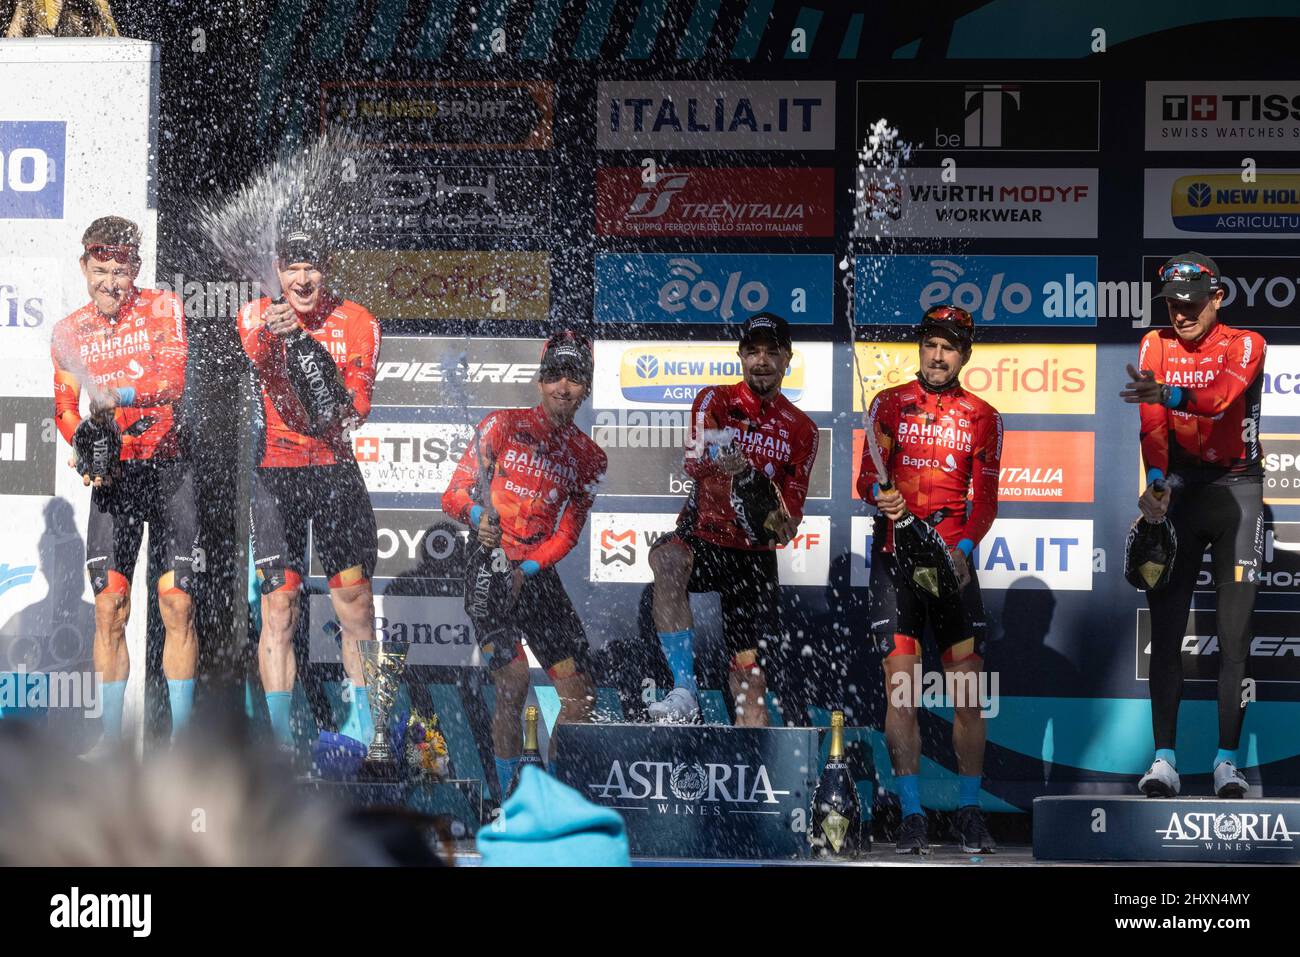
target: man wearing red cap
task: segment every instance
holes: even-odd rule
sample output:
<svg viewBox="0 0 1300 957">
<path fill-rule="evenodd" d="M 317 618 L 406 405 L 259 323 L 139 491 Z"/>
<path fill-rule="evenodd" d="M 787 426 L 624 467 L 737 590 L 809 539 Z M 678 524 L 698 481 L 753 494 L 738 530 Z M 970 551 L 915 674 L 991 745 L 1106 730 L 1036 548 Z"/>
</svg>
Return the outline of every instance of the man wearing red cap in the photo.
<svg viewBox="0 0 1300 957">
<path fill-rule="evenodd" d="M 1121 395 L 1127 403 L 1140 404 L 1140 437 L 1148 484 L 1138 503 L 1142 515 L 1156 522 L 1168 515 L 1178 542 L 1168 584 L 1147 593 L 1151 615 L 1150 678 L 1155 759 L 1138 786 L 1149 797 L 1175 797 L 1181 789 L 1175 761 L 1175 736 L 1183 683 L 1182 649 L 1193 592 L 1207 546 L 1211 551 L 1216 589 L 1216 616 L 1219 651 L 1218 709 L 1219 749 L 1213 761 L 1214 791 L 1221 798 L 1243 798 L 1249 786 L 1238 766 L 1238 748 L 1248 695 L 1246 684 L 1253 611 L 1262 565 L 1263 454 L 1258 437 L 1266 341 L 1256 332 L 1230 328 L 1218 320 L 1225 294 L 1219 269 L 1211 258 L 1191 251 L 1166 262 L 1157 274 L 1162 285 L 1156 298 L 1166 299 L 1171 328 L 1151 331 L 1142 339 L 1138 370 L 1128 366 L 1130 378 Z"/>
</svg>

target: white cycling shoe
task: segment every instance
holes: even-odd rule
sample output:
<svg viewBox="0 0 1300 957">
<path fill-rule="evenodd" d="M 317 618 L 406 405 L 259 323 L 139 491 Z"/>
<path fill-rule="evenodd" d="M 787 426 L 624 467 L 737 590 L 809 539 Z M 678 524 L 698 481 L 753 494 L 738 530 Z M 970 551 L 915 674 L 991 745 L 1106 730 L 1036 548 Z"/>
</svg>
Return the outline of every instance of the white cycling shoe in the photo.
<svg viewBox="0 0 1300 957">
<path fill-rule="evenodd" d="M 1245 777 L 1239 769 L 1230 761 L 1222 761 L 1214 768 L 1214 783 L 1216 795 L 1220 798 L 1229 799 L 1239 799 L 1245 797 L 1249 786 Z"/>
<path fill-rule="evenodd" d="M 1170 798 L 1178 796 L 1180 789 L 1180 780 L 1175 768 L 1167 761 L 1163 759 L 1156 759 L 1138 784 L 1139 790 L 1148 797 Z"/>
<path fill-rule="evenodd" d="M 663 700 L 649 704 L 647 709 L 649 714 L 657 723 L 690 724 L 698 723 L 700 711 L 695 695 L 685 688 L 675 686 Z"/>
</svg>

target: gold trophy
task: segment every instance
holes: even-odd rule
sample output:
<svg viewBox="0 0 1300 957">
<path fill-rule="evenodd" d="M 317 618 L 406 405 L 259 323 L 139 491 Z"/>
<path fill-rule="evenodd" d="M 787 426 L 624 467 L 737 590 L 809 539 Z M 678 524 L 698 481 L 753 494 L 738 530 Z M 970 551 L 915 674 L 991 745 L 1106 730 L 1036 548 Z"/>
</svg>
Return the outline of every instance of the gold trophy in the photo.
<svg viewBox="0 0 1300 957">
<path fill-rule="evenodd" d="M 375 732 L 363 766 L 363 777 L 381 780 L 394 780 L 398 774 L 398 764 L 389 734 L 388 723 L 400 684 L 410 643 L 398 641 L 363 640 L 358 642 L 358 649 L 369 694 L 369 701 Z"/>
<path fill-rule="evenodd" d="M 120 35 L 107 0 L 0 0 L 0 23 L 6 23 L 5 38 L 27 38 L 43 36 L 111 37 Z"/>
</svg>

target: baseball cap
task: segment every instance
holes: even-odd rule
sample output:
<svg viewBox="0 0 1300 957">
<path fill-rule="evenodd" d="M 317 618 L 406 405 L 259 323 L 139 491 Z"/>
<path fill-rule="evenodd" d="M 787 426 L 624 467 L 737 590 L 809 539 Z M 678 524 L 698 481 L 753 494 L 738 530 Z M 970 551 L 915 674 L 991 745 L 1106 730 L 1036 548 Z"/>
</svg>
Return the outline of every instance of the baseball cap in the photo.
<svg viewBox="0 0 1300 957">
<path fill-rule="evenodd" d="M 276 244 L 276 255 L 282 267 L 297 263 L 308 263 L 318 266 L 322 265 L 328 258 L 328 250 L 323 242 L 306 230 L 302 229 L 292 229 L 280 234 Z"/>
<path fill-rule="evenodd" d="M 751 316 L 742 324 L 739 339 L 740 344 L 744 345 L 751 339 L 758 335 L 766 335 L 770 337 L 781 347 L 792 352 L 792 341 L 788 322 L 783 318 L 773 313 L 767 312 L 760 312 Z"/>
<path fill-rule="evenodd" d="M 1158 278 L 1163 285 L 1153 298 L 1166 298 L 1181 302 L 1201 302 L 1211 297 L 1221 287 L 1221 273 L 1215 262 L 1205 255 L 1193 251 L 1169 259 L 1158 271 Z"/>
<path fill-rule="evenodd" d="M 590 386 L 593 377 L 594 363 L 590 341 L 586 336 L 571 329 L 566 329 L 551 336 L 544 347 L 539 369 L 539 377 L 543 379 L 553 375 L 562 375 L 571 381 Z"/>
<path fill-rule="evenodd" d="M 923 339 L 929 335 L 938 334 L 962 345 L 971 345 L 974 337 L 974 322 L 969 312 L 963 308 L 952 305 L 936 305 L 925 312 L 917 329 L 918 336 Z"/>
</svg>

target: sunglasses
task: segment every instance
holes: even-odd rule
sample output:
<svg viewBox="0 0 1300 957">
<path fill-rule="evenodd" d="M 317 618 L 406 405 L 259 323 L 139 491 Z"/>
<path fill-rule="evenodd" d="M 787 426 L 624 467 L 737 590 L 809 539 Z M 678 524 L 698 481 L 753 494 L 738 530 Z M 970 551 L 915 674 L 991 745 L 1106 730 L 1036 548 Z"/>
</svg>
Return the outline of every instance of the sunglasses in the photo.
<svg viewBox="0 0 1300 957">
<path fill-rule="evenodd" d="M 122 264 L 131 264 L 138 260 L 138 249 L 135 245 L 117 244 L 90 244 L 85 247 L 87 253 L 98 262 L 104 262 L 115 261 Z"/>
<path fill-rule="evenodd" d="M 959 307 L 951 306 L 938 306 L 925 313 L 922 321 L 931 322 L 948 322 L 964 329 L 973 329 L 974 324 L 971 315 L 965 310 Z"/>
<path fill-rule="evenodd" d="M 1214 273 L 1207 267 L 1199 263 L 1181 262 L 1167 265 L 1160 270 L 1159 278 L 1164 282 L 1179 281 L 1192 281 L 1204 276 L 1214 280 Z"/>
</svg>

